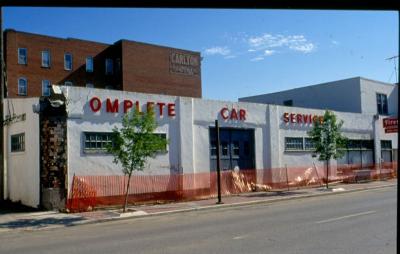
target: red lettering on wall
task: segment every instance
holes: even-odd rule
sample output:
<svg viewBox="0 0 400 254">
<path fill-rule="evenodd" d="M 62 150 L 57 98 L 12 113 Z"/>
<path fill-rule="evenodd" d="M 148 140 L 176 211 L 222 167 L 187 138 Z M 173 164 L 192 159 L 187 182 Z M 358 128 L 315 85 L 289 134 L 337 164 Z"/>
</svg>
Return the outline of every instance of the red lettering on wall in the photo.
<svg viewBox="0 0 400 254">
<path fill-rule="evenodd" d="M 318 120 L 318 116 L 314 115 L 312 118 L 312 121 L 315 122 Z"/>
<path fill-rule="evenodd" d="M 246 121 L 246 111 L 242 109 L 240 109 L 239 112 L 239 119 L 244 121 L 245 119 Z"/>
<path fill-rule="evenodd" d="M 136 100 L 135 104 L 136 110 L 139 114 L 144 114 L 141 112 L 141 108 L 138 100 L 137 102 Z"/>
<path fill-rule="evenodd" d="M 231 110 L 230 119 L 233 120 L 238 120 L 238 116 L 236 111 L 234 108 Z"/>
<path fill-rule="evenodd" d="M 283 120 L 285 123 L 289 122 L 289 113 L 285 112 L 283 116 Z"/>
<path fill-rule="evenodd" d="M 309 123 L 309 119 L 308 121 L 309 117 L 309 115 L 303 115 L 305 114 L 302 115 L 304 123 L 307 123 L 305 124 Z"/>
<path fill-rule="evenodd" d="M 154 104 L 156 103 L 149 101 L 151 102 L 147 102 L 147 112 L 152 111 L 154 111 Z"/>
<path fill-rule="evenodd" d="M 167 105 L 168 111 L 168 116 L 174 116 L 176 115 L 175 110 L 175 105 L 174 103 L 170 103 Z"/>
<path fill-rule="evenodd" d="M 119 104 L 118 99 L 115 99 L 113 103 L 110 102 L 112 101 L 108 98 L 107 97 L 106 104 L 106 112 L 117 113 L 118 111 L 118 106 Z"/>
<path fill-rule="evenodd" d="M 291 123 L 295 123 L 295 114 L 291 113 L 290 116 L 290 121 Z"/>
<path fill-rule="evenodd" d="M 158 102 L 157 104 L 159 107 L 159 112 L 160 116 L 163 116 L 163 108 L 165 105 L 165 103 Z"/>
<path fill-rule="evenodd" d="M 297 114 L 296 117 L 297 124 L 298 123 L 302 123 L 302 115 L 301 114 Z"/>
<path fill-rule="evenodd" d="M 124 100 L 124 113 L 127 113 L 128 110 L 133 107 L 133 102 L 130 100 Z"/>
<path fill-rule="evenodd" d="M 94 97 L 90 100 L 89 104 L 92 111 L 95 112 L 99 111 L 101 108 L 101 101 L 98 97 Z"/>
<path fill-rule="evenodd" d="M 228 108 L 224 107 L 225 108 L 222 108 L 220 112 L 221 116 L 224 120 L 227 120 L 229 116 L 229 114 Z M 228 114 L 226 114 L 227 112 Z"/>
<path fill-rule="evenodd" d="M 321 125 L 324 121 L 324 117 L 323 116 L 319 116 L 319 121 Z"/>
</svg>

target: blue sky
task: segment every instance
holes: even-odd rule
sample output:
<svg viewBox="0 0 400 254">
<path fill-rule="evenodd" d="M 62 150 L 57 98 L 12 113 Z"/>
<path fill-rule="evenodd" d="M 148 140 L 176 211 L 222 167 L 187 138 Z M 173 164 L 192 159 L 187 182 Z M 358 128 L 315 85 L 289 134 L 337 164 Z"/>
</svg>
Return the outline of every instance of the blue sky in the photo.
<svg viewBox="0 0 400 254">
<path fill-rule="evenodd" d="M 273 92 L 299 87 L 358 76 L 391 83 L 395 83 L 394 63 L 385 59 L 399 54 L 399 34 L 398 13 L 393 11 L 338 11 L 294 10 L 244 10 L 190 9 L 80 8 L 23 8 L 4 8 L 3 14 L 4 28 L 12 28 L 17 30 L 61 37 L 71 37 L 108 43 L 112 43 L 120 39 L 126 39 L 202 52 L 202 68 L 203 98 L 234 101 L 241 97 Z"/>
</svg>

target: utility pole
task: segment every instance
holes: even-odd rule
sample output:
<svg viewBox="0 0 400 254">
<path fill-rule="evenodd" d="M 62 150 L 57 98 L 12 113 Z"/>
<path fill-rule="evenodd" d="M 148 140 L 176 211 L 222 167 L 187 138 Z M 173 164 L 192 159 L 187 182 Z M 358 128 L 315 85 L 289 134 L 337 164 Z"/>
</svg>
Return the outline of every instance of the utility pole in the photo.
<svg viewBox="0 0 400 254">
<path fill-rule="evenodd" d="M 215 120 L 216 138 L 216 144 L 217 162 L 217 183 L 218 199 L 217 204 L 223 204 L 222 200 L 221 199 L 221 179 L 220 154 L 220 142 L 219 129 L 219 125 L 218 120 Z"/>
<path fill-rule="evenodd" d="M 398 54 L 397 56 L 395 56 L 385 59 L 386 60 L 391 61 L 389 60 L 393 60 L 394 66 L 394 70 L 396 79 L 396 83 L 398 83 L 398 77 L 396 63 L 396 59 L 400 57 L 399 56 Z"/>
<path fill-rule="evenodd" d="M 3 34 L 2 11 L 2 7 L 0 7 L 0 88 L 0 123 L 0 202 L 4 200 L 4 165 L 4 154 L 5 156 L 4 147 L 4 124 L 3 120 L 4 120 L 3 114 L 4 106 L 4 68 L 4 56 L 3 51 L 4 53 L 3 46 L 4 45 L 3 38 Z"/>
</svg>

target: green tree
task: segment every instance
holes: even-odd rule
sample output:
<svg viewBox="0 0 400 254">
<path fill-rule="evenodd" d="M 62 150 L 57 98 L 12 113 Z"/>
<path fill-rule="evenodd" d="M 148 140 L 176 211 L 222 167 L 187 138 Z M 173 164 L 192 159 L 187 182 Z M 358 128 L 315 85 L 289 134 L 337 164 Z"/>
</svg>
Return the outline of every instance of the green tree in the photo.
<svg viewBox="0 0 400 254">
<path fill-rule="evenodd" d="M 328 188 L 329 165 L 331 158 L 336 159 L 341 158 L 344 154 L 344 149 L 347 142 L 347 138 L 343 136 L 341 132 L 341 128 L 343 124 L 343 120 L 337 121 L 336 115 L 332 112 L 327 110 L 324 114 L 323 121 L 315 121 L 312 129 L 308 133 L 309 137 L 310 136 L 315 147 L 315 151 L 319 156 L 319 161 L 326 161 L 327 178 L 326 181 L 326 188 Z"/>
<path fill-rule="evenodd" d="M 150 157 L 154 157 L 158 152 L 165 150 L 168 141 L 160 136 L 153 133 L 157 126 L 154 110 L 149 109 L 145 114 L 133 109 L 123 117 L 122 124 L 122 128 L 118 129 L 116 126 L 113 130 L 112 143 L 107 146 L 107 151 L 113 154 L 114 158 L 113 162 L 117 164 L 121 164 L 123 173 L 128 176 L 128 181 L 126 187 L 125 199 L 123 209 L 124 213 L 126 210 L 131 176 L 134 171 L 143 171 L 145 167 L 147 159 Z"/>
</svg>

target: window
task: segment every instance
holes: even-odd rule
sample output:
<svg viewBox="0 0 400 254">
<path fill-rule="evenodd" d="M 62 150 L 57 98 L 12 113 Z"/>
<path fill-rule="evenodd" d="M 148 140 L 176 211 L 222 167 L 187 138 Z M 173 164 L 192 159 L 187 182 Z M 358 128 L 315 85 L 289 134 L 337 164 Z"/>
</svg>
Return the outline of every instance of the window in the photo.
<svg viewBox="0 0 400 254">
<path fill-rule="evenodd" d="M 284 102 L 283 100 L 283 105 L 286 106 L 293 106 L 293 100 L 285 100 Z"/>
<path fill-rule="evenodd" d="M 239 143 L 238 141 L 234 141 L 233 143 L 232 141 L 232 148 L 233 152 L 232 150 L 234 156 L 239 156 L 240 154 L 240 150 Z"/>
<path fill-rule="evenodd" d="M 50 52 L 48 51 L 42 51 L 42 67 L 49 68 L 50 66 Z"/>
<path fill-rule="evenodd" d="M 45 96 L 50 96 L 51 86 L 50 81 L 48 80 L 42 80 L 42 95 Z"/>
<path fill-rule="evenodd" d="M 285 137 L 285 150 L 303 150 L 303 138 L 301 137 Z"/>
<path fill-rule="evenodd" d="M 69 53 L 65 53 L 64 58 L 64 69 L 67 70 L 72 70 L 72 54 Z"/>
<path fill-rule="evenodd" d="M 23 96 L 27 95 L 27 79 L 25 78 L 19 78 L 18 83 L 18 95 L 25 95 Z"/>
<path fill-rule="evenodd" d="M 20 152 L 25 151 L 25 135 L 24 133 L 20 133 L 20 134 L 11 135 L 11 152 Z"/>
<path fill-rule="evenodd" d="M 377 93 L 376 98 L 377 96 L 377 110 L 378 114 L 385 115 L 389 114 L 388 113 L 388 107 L 387 100 L 387 96 L 384 94 Z"/>
<path fill-rule="evenodd" d="M 304 142 L 305 146 L 305 150 L 315 150 L 315 145 L 312 141 L 312 138 L 305 138 Z"/>
<path fill-rule="evenodd" d="M 66 86 L 73 86 L 73 82 L 69 81 L 65 81 L 64 84 Z"/>
<path fill-rule="evenodd" d="M 83 151 L 86 153 L 107 153 L 107 149 L 106 148 L 107 144 L 112 144 L 112 137 L 113 133 L 111 132 L 84 132 L 84 142 Z M 156 135 L 166 140 L 166 134 L 162 133 L 151 134 Z M 160 149 L 160 152 L 163 152 L 167 150 L 167 149 L 166 145 L 164 148 Z"/>
<path fill-rule="evenodd" d="M 211 141 L 210 154 L 212 156 L 216 156 L 217 154 L 217 152 L 216 141 Z"/>
<path fill-rule="evenodd" d="M 25 48 L 18 48 L 18 64 L 21 64 L 26 65 L 27 63 L 27 49 Z"/>
<path fill-rule="evenodd" d="M 381 150 L 391 150 L 392 148 L 392 142 L 389 140 L 381 140 Z"/>
<path fill-rule="evenodd" d="M 108 75 L 112 75 L 113 73 L 113 60 L 108 58 L 106 59 L 105 60 L 105 74 Z"/>
<path fill-rule="evenodd" d="M 94 88 L 94 84 L 92 83 L 87 83 L 86 86 L 88 88 Z"/>
<path fill-rule="evenodd" d="M 87 57 L 86 60 L 86 72 L 93 72 L 94 67 L 93 62 L 93 57 Z"/>
<path fill-rule="evenodd" d="M 91 153 L 107 153 L 107 152 L 106 148 L 107 144 L 111 144 L 112 140 L 112 133 L 94 132 L 84 132 L 84 147 L 83 151 L 86 152 Z"/>
</svg>

